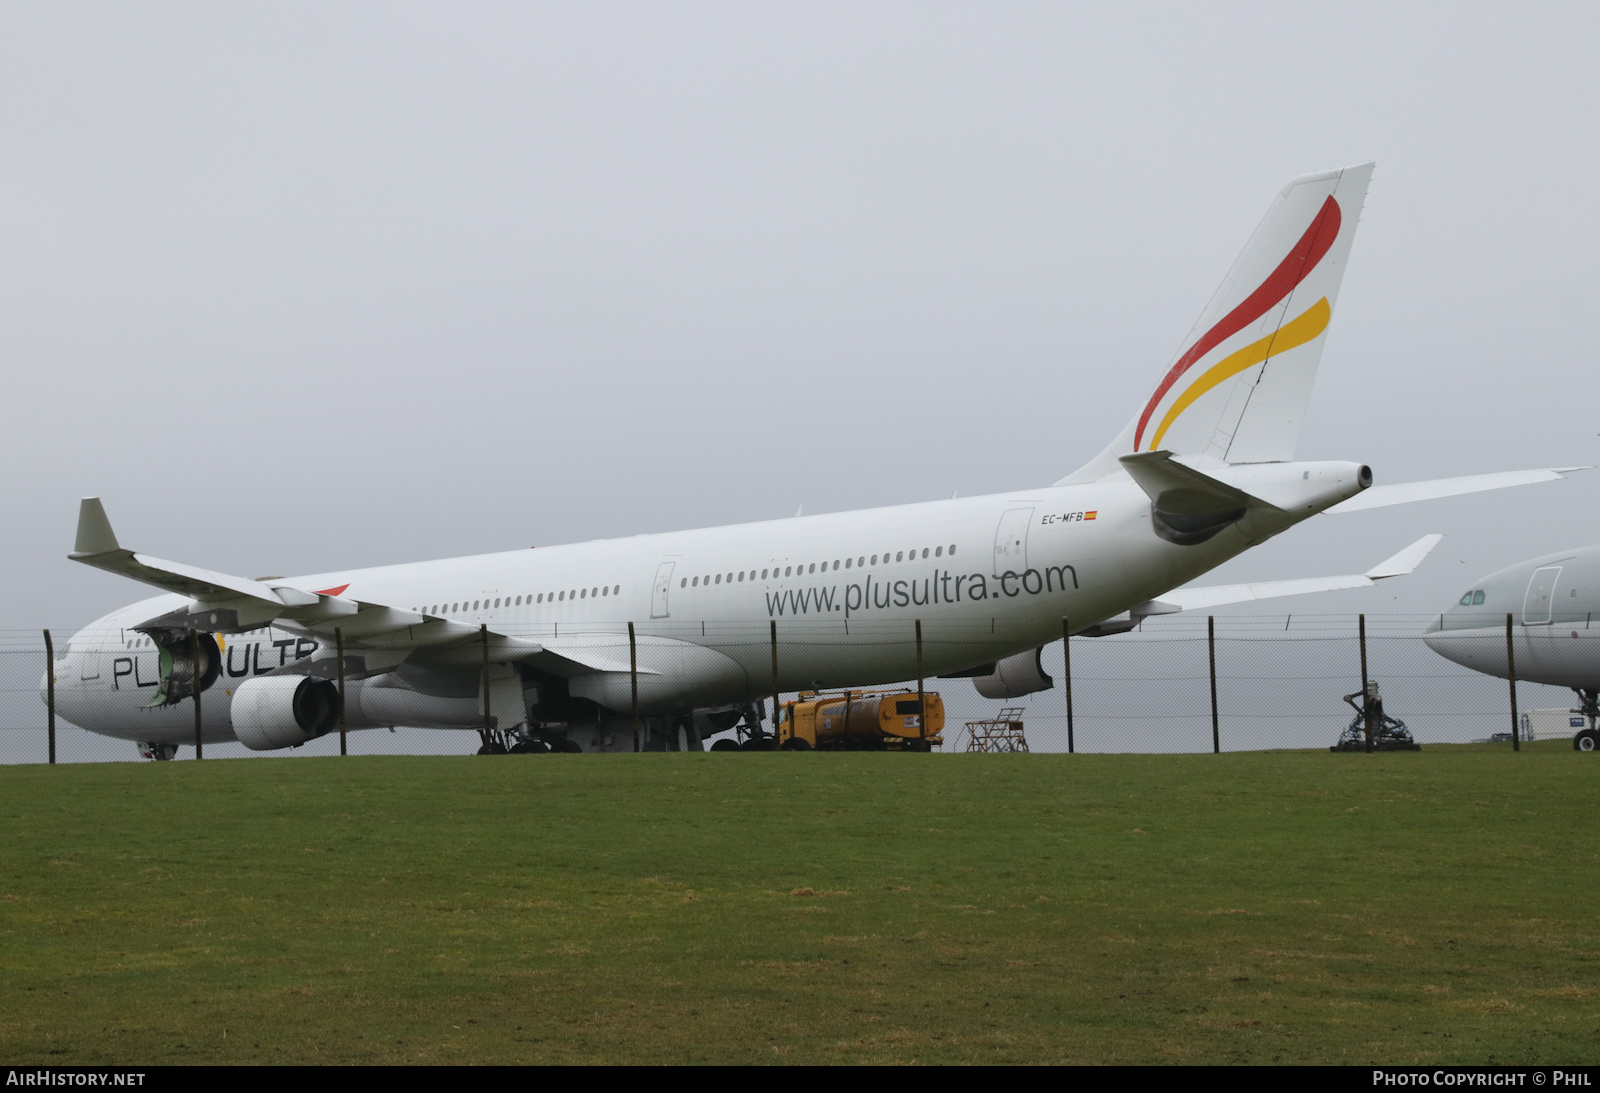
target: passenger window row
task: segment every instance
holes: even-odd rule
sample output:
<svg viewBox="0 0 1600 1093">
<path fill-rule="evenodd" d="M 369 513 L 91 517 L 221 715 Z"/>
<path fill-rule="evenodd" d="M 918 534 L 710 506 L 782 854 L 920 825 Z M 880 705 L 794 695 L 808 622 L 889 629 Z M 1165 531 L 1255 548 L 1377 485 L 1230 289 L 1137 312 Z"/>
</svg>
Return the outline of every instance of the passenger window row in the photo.
<svg viewBox="0 0 1600 1093">
<path fill-rule="evenodd" d="M 824 572 L 846 569 L 863 568 L 880 565 L 880 555 L 872 554 L 869 560 L 867 555 L 828 562 L 804 564 L 791 566 L 763 568 L 758 573 L 754 570 L 681 578 L 680 588 L 769 579 L 776 579 L 792 576 L 803 576 L 817 573 L 819 568 Z M 909 551 L 885 552 L 881 556 L 882 564 L 918 559 L 919 551 L 915 549 Z M 956 554 L 956 545 L 952 544 L 948 547 L 920 548 L 920 559 L 937 558 Z"/>
<path fill-rule="evenodd" d="M 535 594 L 468 601 L 450 602 L 412 608 L 416 612 L 438 616 L 507 607 L 563 602 L 569 600 L 608 597 L 620 594 L 620 584 L 615 585 Z"/>
</svg>

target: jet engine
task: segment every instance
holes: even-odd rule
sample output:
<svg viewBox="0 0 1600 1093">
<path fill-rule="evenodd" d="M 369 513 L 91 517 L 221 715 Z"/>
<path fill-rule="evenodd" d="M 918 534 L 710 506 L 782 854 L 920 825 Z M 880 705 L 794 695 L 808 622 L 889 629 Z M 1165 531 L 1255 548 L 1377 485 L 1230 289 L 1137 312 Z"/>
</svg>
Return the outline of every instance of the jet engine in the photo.
<svg viewBox="0 0 1600 1093">
<path fill-rule="evenodd" d="M 322 736 L 337 727 L 340 706 L 337 686 L 330 680 L 303 675 L 268 675 L 249 679 L 237 687 L 233 693 L 230 712 L 234 734 L 247 748 L 260 751 L 296 746 Z"/>
<path fill-rule="evenodd" d="M 999 660 L 990 674 L 972 677 L 972 681 L 979 694 L 988 699 L 1015 699 L 1036 692 L 1053 688 L 1053 678 L 1044 671 L 1041 661 L 1042 646 Z"/>
<path fill-rule="evenodd" d="M 213 634 L 203 632 L 193 635 L 180 629 L 153 626 L 140 630 L 155 642 L 159 650 L 159 686 L 147 707 L 157 707 L 175 704 L 182 699 L 209 689 L 221 675 L 221 656 Z"/>
</svg>

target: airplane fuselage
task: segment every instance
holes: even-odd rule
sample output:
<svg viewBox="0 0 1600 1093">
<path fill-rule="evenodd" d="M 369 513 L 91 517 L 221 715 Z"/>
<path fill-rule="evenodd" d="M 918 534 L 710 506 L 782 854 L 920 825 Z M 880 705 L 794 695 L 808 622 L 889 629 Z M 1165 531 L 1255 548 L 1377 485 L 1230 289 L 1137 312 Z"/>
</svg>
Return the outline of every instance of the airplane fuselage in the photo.
<svg viewBox="0 0 1600 1093">
<path fill-rule="evenodd" d="M 583 673 L 551 654 L 549 670 L 569 677 L 570 692 L 621 714 L 632 701 L 628 625 L 633 624 L 644 712 L 672 712 L 746 701 L 781 690 L 874 684 L 966 671 L 1059 638 L 1064 616 L 1077 632 L 1175 587 L 1360 489 L 1356 464 L 1279 464 L 1253 470 L 1253 488 L 1291 489 L 1297 503 L 1269 516 L 1253 512 L 1201 544 L 1177 545 L 1155 534 L 1149 495 L 1127 479 L 875 509 L 294 577 L 288 583 L 521 638 L 585 659 Z M 170 594 L 133 604 L 91 623 L 72 638 L 57 666 L 57 707 L 69 721 L 105 735 L 148 741 L 193 741 L 193 707 L 188 703 L 146 709 L 158 671 L 157 648 L 130 627 L 185 605 L 186 597 Z M 231 739 L 227 699 L 238 682 L 329 653 L 327 636 L 281 618 L 270 625 L 218 636 L 221 673 L 202 697 L 206 739 Z M 476 691 L 433 696 L 441 706 L 399 709 L 372 689 L 352 711 L 352 727 L 400 723 L 471 727 L 482 722 Z M 351 644 L 371 672 L 393 669 L 413 652 L 402 633 Z M 469 642 L 444 656 L 467 669 L 479 655 Z"/>
</svg>

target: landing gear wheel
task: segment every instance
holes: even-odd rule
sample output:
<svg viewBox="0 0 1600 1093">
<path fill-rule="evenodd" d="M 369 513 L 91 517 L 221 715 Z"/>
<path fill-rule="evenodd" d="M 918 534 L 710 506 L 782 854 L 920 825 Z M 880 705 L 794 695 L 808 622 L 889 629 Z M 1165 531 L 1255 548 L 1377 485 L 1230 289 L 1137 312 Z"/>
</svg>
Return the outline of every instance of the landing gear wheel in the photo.
<svg viewBox="0 0 1600 1093">
<path fill-rule="evenodd" d="M 504 745 L 497 742 L 491 742 L 481 745 L 476 754 L 481 755 L 500 755 L 507 754 L 507 749 Z"/>
<path fill-rule="evenodd" d="M 558 738 L 552 743 L 550 751 L 564 753 L 582 753 L 584 748 L 576 741 L 569 738 Z"/>
<path fill-rule="evenodd" d="M 723 738 L 715 741 L 710 745 L 710 751 L 740 751 L 740 745 L 736 740 L 728 738 Z"/>
<path fill-rule="evenodd" d="M 808 751 L 812 750 L 812 746 L 809 741 L 799 737 L 792 737 L 781 744 L 781 750 L 790 751 Z"/>
<path fill-rule="evenodd" d="M 1592 752 L 1600 750 L 1600 733 L 1593 729 L 1584 729 L 1573 736 L 1573 749 L 1581 752 Z"/>
<path fill-rule="evenodd" d="M 542 754 L 549 753 L 552 749 L 549 744 L 542 740 L 536 739 L 530 739 L 517 742 L 508 749 L 510 754 Z"/>
<path fill-rule="evenodd" d="M 739 746 L 742 751 L 770 751 L 777 750 L 777 744 L 769 737 L 756 737 L 748 740 Z"/>
</svg>

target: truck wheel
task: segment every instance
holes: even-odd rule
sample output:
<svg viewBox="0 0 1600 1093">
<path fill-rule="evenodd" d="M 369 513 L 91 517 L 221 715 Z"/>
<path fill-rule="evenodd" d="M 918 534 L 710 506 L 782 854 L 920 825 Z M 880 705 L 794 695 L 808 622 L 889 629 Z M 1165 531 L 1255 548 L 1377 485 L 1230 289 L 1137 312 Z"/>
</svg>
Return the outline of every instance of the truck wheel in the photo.
<svg viewBox="0 0 1600 1093">
<path fill-rule="evenodd" d="M 1600 734 L 1592 729 L 1584 729 L 1573 736 L 1573 744 L 1574 750 L 1582 752 L 1593 752 L 1600 749 Z"/>
<path fill-rule="evenodd" d="M 812 746 L 805 738 L 793 737 L 782 742 L 781 749 L 789 751 L 807 751 L 812 750 Z"/>
</svg>

